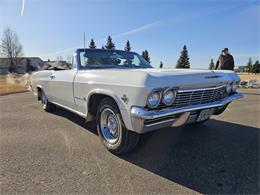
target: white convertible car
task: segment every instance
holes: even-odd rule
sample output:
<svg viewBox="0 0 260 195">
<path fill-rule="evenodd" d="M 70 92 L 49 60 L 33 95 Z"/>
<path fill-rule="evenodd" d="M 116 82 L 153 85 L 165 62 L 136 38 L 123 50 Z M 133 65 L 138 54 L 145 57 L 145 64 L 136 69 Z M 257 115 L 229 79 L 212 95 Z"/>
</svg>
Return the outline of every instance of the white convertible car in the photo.
<svg viewBox="0 0 260 195">
<path fill-rule="evenodd" d="M 131 150 L 137 145 L 140 134 L 170 126 L 179 126 L 185 124 L 199 124 L 208 120 L 211 115 L 221 114 L 230 102 L 244 96 L 236 91 L 240 79 L 238 75 L 232 71 L 193 70 L 173 69 L 155 69 L 148 63 L 137 53 L 117 50 L 93 49 L 78 49 L 73 56 L 73 67 L 69 70 L 64 70 L 56 68 L 37 72 L 32 75 L 31 82 L 32 89 L 41 101 L 44 110 L 51 111 L 57 106 L 62 107 L 83 117 L 88 121 L 96 119 L 97 129 L 98 133 L 105 147 L 114 154 L 120 154 Z"/>
</svg>

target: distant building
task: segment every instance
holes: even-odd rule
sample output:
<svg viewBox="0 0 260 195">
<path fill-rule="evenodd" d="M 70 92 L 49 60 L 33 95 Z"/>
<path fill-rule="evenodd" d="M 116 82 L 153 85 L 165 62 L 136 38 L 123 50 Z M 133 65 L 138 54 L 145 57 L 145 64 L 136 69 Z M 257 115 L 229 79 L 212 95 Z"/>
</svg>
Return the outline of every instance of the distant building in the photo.
<svg viewBox="0 0 260 195">
<path fill-rule="evenodd" d="M 0 58 L 0 75 L 4 75 L 8 74 L 9 64 L 9 59 L 7 58 Z"/>
<path fill-rule="evenodd" d="M 28 60 L 30 60 L 30 64 L 36 69 L 38 69 L 44 65 L 44 63 L 41 58 L 37 57 L 18 57 L 17 60 L 16 73 L 21 74 L 27 73 L 26 72 L 26 68 Z M 10 65 L 10 59 L 8 58 L 0 58 L 0 73 L 1 75 L 8 74 L 8 70 Z"/>
<path fill-rule="evenodd" d="M 247 66 L 235 66 L 234 69 L 235 72 L 248 72 L 248 70 Z"/>
</svg>

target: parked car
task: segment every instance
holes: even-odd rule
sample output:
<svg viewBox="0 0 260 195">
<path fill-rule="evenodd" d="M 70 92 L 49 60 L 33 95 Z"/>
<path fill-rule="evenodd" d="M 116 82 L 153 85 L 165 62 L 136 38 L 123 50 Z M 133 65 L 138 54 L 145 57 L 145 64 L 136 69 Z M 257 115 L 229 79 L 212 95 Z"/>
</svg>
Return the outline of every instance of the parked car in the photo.
<svg viewBox="0 0 260 195">
<path fill-rule="evenodd" d="M 186 124 L 200 124 L 205 122 L 213 115 L 221 114 L 232 101 L 242 97 L 241 93 L 236 92 L 237 87 L 240 79 L 238 75 L 232 71 L 208 70 L 166 69 L 155 69 L 137 53 L 118 50 L 94 49 L 78 49 L 73 56 L 73 66 L 71 70 L 66 70 L 55 68 L 52 70 L 45 70 L 34 73 L 31 78 L 31 85 L 35 94 L 41 102 L 44 110 L 50 112 L 57 106 L 62 107 L 83 117 L 88 121 L 96 120 L 97 130 L 101 140 L 105 147 L 111 152 L 115 154 L 125 153 L 131 150 L 137 145 L 140 135 L 144 133 L 172 126 L 174 127 Z"/>
</svg>

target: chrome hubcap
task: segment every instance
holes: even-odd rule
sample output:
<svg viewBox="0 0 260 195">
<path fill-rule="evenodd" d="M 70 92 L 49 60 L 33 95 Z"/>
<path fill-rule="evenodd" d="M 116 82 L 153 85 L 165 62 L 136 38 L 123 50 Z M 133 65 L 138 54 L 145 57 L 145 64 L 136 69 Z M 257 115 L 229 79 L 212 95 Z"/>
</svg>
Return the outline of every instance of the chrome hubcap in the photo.
<svg viewBox="0 0 260 195">
<path fill-rule="evenodd" d="M 44 109 L 46 107 L 47 103 L 47 99 L 44 94 L 43 96 L 42 94 L 41 101 Z"/>
<path fill-rule="evenodd" d="M 101 132 L 105 140 L 111 144 L 113 144 L 117 142 L 118 141 L 121 125 L 120 127 L 119 121 L 116 115 L 111 109 L 107 108 L 103 110 L 100 117 L 100 124 Z"/>
</svg>

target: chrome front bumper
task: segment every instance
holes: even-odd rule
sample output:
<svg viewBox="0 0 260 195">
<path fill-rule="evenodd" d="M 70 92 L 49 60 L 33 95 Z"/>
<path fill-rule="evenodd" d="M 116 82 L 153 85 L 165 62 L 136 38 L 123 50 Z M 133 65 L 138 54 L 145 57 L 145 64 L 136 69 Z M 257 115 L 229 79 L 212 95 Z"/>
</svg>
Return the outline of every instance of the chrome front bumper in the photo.
<svg viewBox="0 0 260 195">
<path fill-rule="evenodd" d="M 143 133 L 157 129 L 165 127 L 174 126 L 179 126 L 185 124 L 185 123 L 189 116 L 190 112 L 198 110 L 202 110 L 204 109 L 221 107 L 226 105 L 235 100 L 243 97 L 243 94 L 239 93 L 234 93 L 236 94 L 231 95 L 220 101 L 218 101 L 206 104 L 188 106 L 177 108 L 167 108 L 159 110 L 149 110 L 145 108 L 141 107 L 132 107 L 131 109 L 131 113 L 132 125 L 134 130 L 139 133 Z M 148 121 L 150 123 L 145 123 Z"/>
</svg>

